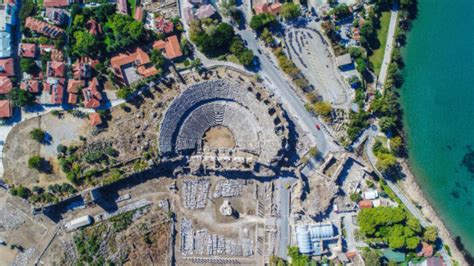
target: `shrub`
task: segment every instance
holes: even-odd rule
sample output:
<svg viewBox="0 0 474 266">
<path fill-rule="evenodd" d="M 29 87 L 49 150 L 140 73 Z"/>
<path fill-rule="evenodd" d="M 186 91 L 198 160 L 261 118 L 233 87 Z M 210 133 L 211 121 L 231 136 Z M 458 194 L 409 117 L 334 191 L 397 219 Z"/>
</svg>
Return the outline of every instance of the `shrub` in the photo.
<svg viewBox="0 0 474 266">
<path fill-rule="evenodd" d="M 37 155 L 34 156 L 28 159 L 28 167 L 33 169 L 40 170 L 42 166 L 43 160 L 43 158 Z"/>
<path fill-rule="evenodd" d="M 43 142 L 46 135 L 45 131 L 42 130 L 38 128 L 36 128 L 31 131 L 30 130 L 30 135 L 31 139 L 32 139 L 38 142 Z"/>
</svg>

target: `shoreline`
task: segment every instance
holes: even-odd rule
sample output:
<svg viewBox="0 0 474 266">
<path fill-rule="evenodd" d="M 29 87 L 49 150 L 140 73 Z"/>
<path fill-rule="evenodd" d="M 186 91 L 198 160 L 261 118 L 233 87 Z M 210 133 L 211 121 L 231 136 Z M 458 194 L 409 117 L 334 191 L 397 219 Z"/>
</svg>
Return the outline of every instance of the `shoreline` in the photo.
<svg viewBox="0 0 474 266">
<path fill-rule="evenodd" d="M 439 237 L 443 240 L 443 244 L 449 246 L 451 255 L 451 259 L 455 260 L 462 265 L 469 265 L 466 259 L 466 254 L 459 248 L 456 242 L 455 238 L 436 211 L 417 182 L 415 176 L 412 171 L 409 163 L 407 159 L 403 159 L 401 163 L 402 171 L 407 176 L 398 182 L 397 182 L 401 188 L 413 203 L 419 208 L 421 212 L 433 225 L 437 227 Z"/>
</svg>

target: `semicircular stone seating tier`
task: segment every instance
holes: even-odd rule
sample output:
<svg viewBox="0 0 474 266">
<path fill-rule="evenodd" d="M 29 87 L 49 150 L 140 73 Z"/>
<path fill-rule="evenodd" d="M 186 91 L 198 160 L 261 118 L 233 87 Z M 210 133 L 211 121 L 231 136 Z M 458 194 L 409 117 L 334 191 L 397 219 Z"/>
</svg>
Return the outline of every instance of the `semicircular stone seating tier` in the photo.
<svg viewBox="0 0 474 266">
<path fill-rule="evenodd" d="M 246 84 L 241 84 L 225 80 L 212 80 L 191 85 L 174 100 L 166 112 L 160 127 L 160 133 L 159 142 L 160 152 L 166 155 L 171 155 L 195 149 L 199 146 L 206 131 L 212 127 L 219 126 L 225 126 L 233 133 L 237 149 L 259 154 L 261 160 L 270 163 L 278 153 L 282 145 L 282 140 L 275 134 L 275 127 L 267 106 L 257 99 L 253 93 L 245 88 Z"/>
</svg>

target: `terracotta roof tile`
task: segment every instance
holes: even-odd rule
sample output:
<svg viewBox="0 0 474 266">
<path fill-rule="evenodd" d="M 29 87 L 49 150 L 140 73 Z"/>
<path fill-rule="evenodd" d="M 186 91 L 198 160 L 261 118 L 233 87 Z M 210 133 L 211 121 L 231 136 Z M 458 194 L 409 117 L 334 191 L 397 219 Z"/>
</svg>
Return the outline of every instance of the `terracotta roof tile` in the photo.
<svg viewBox="0 0 474 266">
<path fill-rule="evenodd" d="M 159 40 L 157 41 L 153 44 L 153 48 L 156 49 L 160 50 L 165 49 L 165 54 L 168 59 L 173 60 L 173 59 L 181 57 L 183 55 L 180 46 L 180 44 L 176 35 L 174 35 L 167 38 L 166 41 Z"/>
<path fill-rule="evenodd" d="M 12 81 L 7 77 L 0 77 L 0 94 L 5 94 L 11 91 L 13 87 Z"/>
<path fill-rule="evenodd" d="M 6 59 L 0 59 L 0 77 L 4 77 L 9 76 L 7 77 L 13 76 L 15 75 L 14 70 L 14 62 L 12 58 L 8 58 Z"/>
<path fill-rule="evenodd" d="M 30 58 L 35 58 L 36 54 L 36 48 L 37 50 L 36 44 L 25 43 L 21 43 L 19 48 L 20 56 Z"/>
<path fill-rule="evenodd" d="M 0 118 L 8 118 L 12 116 L 12 106 L 10 102 L 11 101 L 5 100 L 0 100 Z"/>
<path fill-rule="evenodd" d="M 95 126 L 97 126 L 101 124 L 102 122 L 102 120 L 99 114 L 97 113 L 93 113 L 89 114 L 89 117 L 90 125 L 94 127 Z"/>
<path fill-rule="evenodd" d="M 38 93 L 40 92 L 40 88 L 41 82 L 38 80 L 30 79 L 32 80 L 25 80 L 21 82 L 20 87 L 23 90 L 30 91 L 28 92 L 34 93 Z"/>
</svg>

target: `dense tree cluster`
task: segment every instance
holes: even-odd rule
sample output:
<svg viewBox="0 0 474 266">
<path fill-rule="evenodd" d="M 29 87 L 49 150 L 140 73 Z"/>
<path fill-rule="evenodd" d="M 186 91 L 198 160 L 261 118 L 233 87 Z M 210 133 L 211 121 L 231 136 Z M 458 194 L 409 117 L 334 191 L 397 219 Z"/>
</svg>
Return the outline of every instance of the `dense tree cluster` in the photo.
<svg viewBox="0 0 474 266">
<path fill-rule="evenodd" d="M 423 230 L 418 220 L 412 216 L 408 216 L 405 210 L 400 207 L 376 207 L 378 208 L 362 209 L 358 216 L 358 222 L 360 226 L 360 231 L 368 238 L 377 242 L 383 242 L 393 249 L 404 249 L 413 250 L 417 248 L 421 240 L 420 236 L 422 236 Z"/>
<path fill-rule="evenodd" d="M 332 13 L 336 18 L 337 19 L 343 19 L 350 16 L 351 14 L 349 7 L 345 4 L 340 4 L 338 5 L 332 9 Z"/>
<path fill-rule="evenodd" d="M 310 258 L 306 255 L 300 254 L 298 249 L 299 248 L 295 246 L 293 247 L 288 247 L 288 255 L 291 259 L 291 265 L 298 266 L 305 266 L 310 262 Z"/>
<path fill-rule="evenodd" d="M 104 41 L 108 52 L 114 52 L 131 46 L 135 44 L 144 38 L 145 34 L 145 30 L 142 23 L 133 19 L 132 17 L 124 15 L 119 14 L 115 14 L 110 17 L 105 25 L 104 30 L 106 36 Z"/>
<path fill-rule="evenodd" d="M 124 49 L 128 48 L 149 37 L 149 35 L 144 28 L 143 23 L 138 21 L 127 15 L 117 14 L 115 5 L 111 4 L 105 4 L 92 8 L 82 8 L 76 4 L 71 5 L 71 15 L 72 23 L 71 27 L 68 31 L 71 53 L 76 56 L 105 57 L 105 55 Z M 94 36 L 89 33 L 85 27 L 87 23 L 92 19 L 100 24 L 104 33 L 103 35 Z"/>
<path fill-rule="evenodd" d="M 273 15 L 269 13 L 262 13 L 252 17 L 250 22 L 250 26 L 253 30 L 258 31 L 263 30 L 263 28 L 270 27 L 276 24 L 277 22 L 277 18 Z"/>
<path fill-rule="evenodd" d="M 291 20 L 296 18 L 300 16 L 301 14 L 301 10 L 300 5 L 292 2 L 287 2 L 282 5 L 282 6 L 280 15 L 286 20 Z"/>
<path fill-rule="evenodd" d="M 228 53 L 234 54 L 242 65 L 249 66 L 253 61 L 254 55 L 252 51 L 245 47 L 244 43 L 240 36 L 235 34 L 233 27 L 225 22 L 217 23 L 211 20 L 194 20 L 190 26 L 190 38 L 197 46 L 199 50 L 209 57 L 214 57 L 224 55 Z"/>
</svg>

